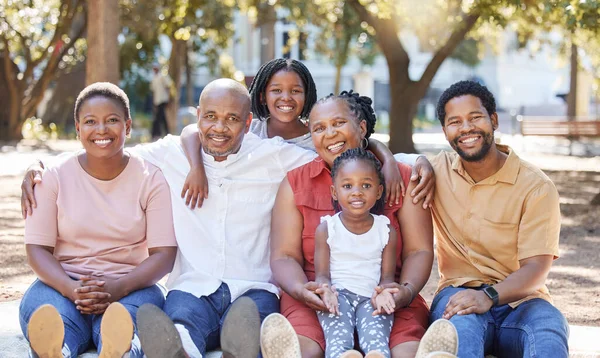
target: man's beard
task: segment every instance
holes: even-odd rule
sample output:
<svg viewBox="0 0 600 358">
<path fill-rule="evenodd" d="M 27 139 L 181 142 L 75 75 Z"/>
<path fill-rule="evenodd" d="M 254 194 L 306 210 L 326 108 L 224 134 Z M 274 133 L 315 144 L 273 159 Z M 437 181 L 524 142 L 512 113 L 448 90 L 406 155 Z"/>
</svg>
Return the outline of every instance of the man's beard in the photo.
<svg viewBox="0 0 600 358">
<path fill-rule="evenodd" d="M 472 154 L 468 154 L 461 149 L 458 142 L 462 136 L 456 137 L 451 143 L 452 147 L 462 159 L 468 162 L 477 162 L 482 160 L 488 153 L 492 146 L 494 139 L 493 133 L 486 133 L 482 131 L 478 131 L 463 135 L 463 136 L 476 134 L 482 136 L 483 142 L 480 150 Z"/>
</svg>

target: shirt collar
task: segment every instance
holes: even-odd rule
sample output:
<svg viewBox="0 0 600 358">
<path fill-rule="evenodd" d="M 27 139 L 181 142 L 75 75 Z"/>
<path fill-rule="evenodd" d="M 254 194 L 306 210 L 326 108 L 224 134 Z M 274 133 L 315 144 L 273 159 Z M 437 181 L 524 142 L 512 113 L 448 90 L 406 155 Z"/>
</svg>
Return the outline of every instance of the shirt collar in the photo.
<svg viewBox="0 0 600 358">
<path fill-rule="evenodd" d="M 502 152 L 508 154 L 508 156 L 505 162 L 498 172 L 478 183 L 493 184 L 497 182 L 502 182 L 510 184 L 514 184 L 516 182 L 520 166 L 520 162 L 519 158 L 511 148 L 505 145 L 496 144 L 496 147 Z M 459 155 L 456 154 L 452 162 L 452 170 L 453 170 L 460 175 L 472 181 L 472 180 L 462 165 L 462 160 Z"/>
<path fill-rule="evenodd" d="M 313 179 L 320 175 L 323 171 L 330 172 L 330 170 L 327 166 L 327 165 L 323 159 L 319 157 L 318 157 L 311 161 L 310 163 L 309 172 L 309 176 L 312 180 Z"/>
</svg>

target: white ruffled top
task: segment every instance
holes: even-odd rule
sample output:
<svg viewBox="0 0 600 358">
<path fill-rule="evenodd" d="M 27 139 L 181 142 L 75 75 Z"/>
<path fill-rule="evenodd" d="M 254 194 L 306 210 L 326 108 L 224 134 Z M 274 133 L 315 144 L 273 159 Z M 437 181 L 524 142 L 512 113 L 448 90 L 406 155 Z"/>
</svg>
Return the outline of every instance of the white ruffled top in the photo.
<svg viewBox="0 0 600 358">
<path fill-rule="evenodd" d="M 370 298 L 375 288 L 379 283 L 381 274 L 382 253 L 389 240 L 389 219 L 382 215 L 372 215 L 374 219 L 373 225 L 369 231 L 360 235 L 354 234 L 347 230 L 338 214 L 331 216 L 327 215 L 321 218 L 321 222 L 327 222 L 328 236 L 327 242 L 330 248 L 330 272 L 332 285 L 335 285 L 337 289 L 346 289 L 356 294 Z"/>
</svg>

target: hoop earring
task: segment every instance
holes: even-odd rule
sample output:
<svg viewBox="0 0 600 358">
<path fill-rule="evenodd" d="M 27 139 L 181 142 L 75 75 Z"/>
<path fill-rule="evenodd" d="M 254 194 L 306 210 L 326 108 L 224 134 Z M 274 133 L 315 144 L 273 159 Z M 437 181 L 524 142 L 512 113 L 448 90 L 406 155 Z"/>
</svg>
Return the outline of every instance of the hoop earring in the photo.
<svg viewBox="0 0 600 358">
<path fill-rule="evenodd" d="M 299 116 L 298 119 L 298 121 L 304 125 L 304 126 L 308 126 L 309 120 L 309 119 L 305 117 Z"/>
<path fill-rule="evenodd" d="M 366 150 L 368 147 L 368 143 L 369 145 L 368 139 L 365 137 L 364 136 L 361 140 L 361 147 Z"/>
</svg>

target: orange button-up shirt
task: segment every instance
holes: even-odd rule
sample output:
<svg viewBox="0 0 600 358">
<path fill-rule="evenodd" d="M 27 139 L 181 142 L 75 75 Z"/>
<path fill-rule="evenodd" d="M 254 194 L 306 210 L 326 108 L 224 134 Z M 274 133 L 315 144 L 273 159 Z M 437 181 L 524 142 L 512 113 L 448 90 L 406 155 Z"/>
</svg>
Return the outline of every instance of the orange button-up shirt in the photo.
<svg viewBox="0 0 600 358">
<path fill-rule="evenodd" d="M 477 183 L 468 175 L 458 154 L 441 151 L 431 162 L 436 173 L 436 189 L 433 215 L 440 280 L 437 292 L 448 286 L 478 287 L 484 284 L 496 284 L 520 268 L 520 260 L 539 255 L 552 255 L 557 259 L 560 227 L 559 194 L 553 183 L 541 170 L 522 160 L 507 146 L 497 145 L 498 149 L 509 154 L 503 167 L 493 175 Z M 545 285 L 535 293 L 509 305 L 514 306 L 533 298 L 541 298 L 551 302 L 548 290 Z"/>
</svg>

